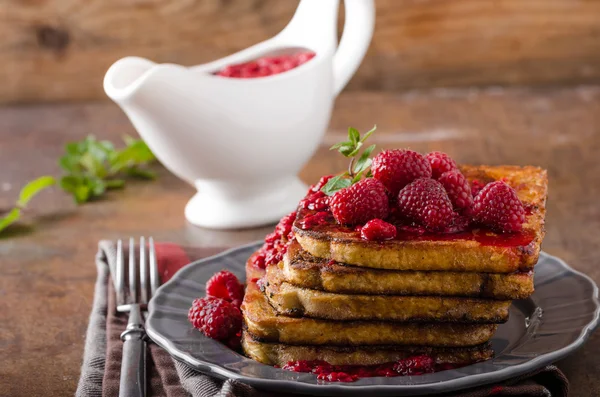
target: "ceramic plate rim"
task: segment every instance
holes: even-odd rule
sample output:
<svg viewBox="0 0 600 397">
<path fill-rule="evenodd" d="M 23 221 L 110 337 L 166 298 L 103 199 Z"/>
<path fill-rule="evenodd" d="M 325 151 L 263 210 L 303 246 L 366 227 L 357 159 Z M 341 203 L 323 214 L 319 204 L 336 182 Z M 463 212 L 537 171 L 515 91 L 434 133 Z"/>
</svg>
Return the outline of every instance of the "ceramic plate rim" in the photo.
<svg viewBox="0 0 600 397">
<path fill-rule="evenodd" d="M 194 261 L 185 266 L 175 273 L 172 278 L 159 288 L 149 306 L 149 313 L 146 323 L 146 330 L 151 339 L 175 358 L 201 372 L 222 378 L 228 378 L 237 380 L 259 388 L 274 390 L 281 389 L 293 383 L 295 392 L 304 393 L 348 393 L 374 391 L 382 392 L 436 392 L 457 390 L 500 381 L 525 373 L 560 360 L 576 350 L 584 344 L 600 322 L 600 312 L 599 289 L 595 282 L 587 275 L 571 267 L 561 259 L 542 251 L 540 257 L 545 256 L 549 259 L 555 261 L 567 271 L 583 279 L 591 285 L 593 292 L 591 298 L 595 305 L 594 315 L 591 321 L 581 329 L 580 335 L 569 344 L 557 350 L 542 354 L 525 362 L 506 367 L 495 371 L 469 375 L 435 383 L 422 384 L 382 385 L 351 385 L 340 383 L 313 384 L 276 379 L 252 377 L 240 374 L 214 363 L 207 362 L 175 347 L 172 341 L 153 328 L 154 299 L 164 293 L 170 284 L 182 278 L 194 268 L 206 261 L 211 261 L 251 247 L 259 247 L 263 241 L 259 241 L 228 249 L 213 256 Z"/>
</svg>

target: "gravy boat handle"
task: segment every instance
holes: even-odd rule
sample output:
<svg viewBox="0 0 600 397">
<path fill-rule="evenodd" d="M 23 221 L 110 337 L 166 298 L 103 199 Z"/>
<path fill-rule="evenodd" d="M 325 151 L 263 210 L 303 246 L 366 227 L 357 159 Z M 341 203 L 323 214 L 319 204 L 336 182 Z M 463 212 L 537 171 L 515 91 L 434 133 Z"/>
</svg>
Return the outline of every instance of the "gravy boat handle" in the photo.
<svg viewBox="0 0 600 397">
<path fill-rule="evenodd" d="M 344 0 L 345 8 L 345 21 L 343 33 L 338 47 L 333 59 L 334 93 L 337 96 L 346 85 L 358 68 L 368 49 L 373 34 L 375 19 L 374 0 Z"/>
</svg>

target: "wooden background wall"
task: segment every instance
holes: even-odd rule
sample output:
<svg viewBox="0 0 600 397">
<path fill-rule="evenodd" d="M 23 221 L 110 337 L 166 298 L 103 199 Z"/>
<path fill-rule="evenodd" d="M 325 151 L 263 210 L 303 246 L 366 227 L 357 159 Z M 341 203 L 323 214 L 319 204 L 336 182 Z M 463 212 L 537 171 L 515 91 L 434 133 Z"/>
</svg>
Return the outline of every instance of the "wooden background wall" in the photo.
<svg viewBox="0 0 600 397">
<path fill-rule="evenodd" d="M 92 99 L 105 98 L 101 85 L 104 73 L 112 62 L 125 55 L 138 55 L 162 62 L 174 62 L 188 65 L 200 63 L 226 55 L 276 34 L 290 18 L 298 1 L 291 0 L 0 0 L 0 103 Z M 534 85 L 600 83 L 600 0 L 377 0 L 376 32 L 366 59 L 347 90 L 398 90 L 445 86 Z"/>
</svg>

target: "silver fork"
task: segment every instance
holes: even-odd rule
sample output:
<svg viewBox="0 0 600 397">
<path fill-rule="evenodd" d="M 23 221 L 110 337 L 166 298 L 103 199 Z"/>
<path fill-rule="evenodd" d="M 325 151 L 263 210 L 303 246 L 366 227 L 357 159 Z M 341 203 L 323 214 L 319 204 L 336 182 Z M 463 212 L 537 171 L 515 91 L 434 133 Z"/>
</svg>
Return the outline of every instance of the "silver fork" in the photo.
<svg viewBox="0 0 600 397">
<path fill-rule="evenodd" d="M 125 263 L 123 252 L 123 242 L 118 239 L 117 246 L 116 271 L 115 287 L 117 298 L 117 312 L 130 312 L 126 330 L 120 335 L 123 342 L 123 356 L 122 360 L 119 397 L 144 397 L 146 390 L 146 336 L 142 311 L 146 309 L 150 297 L 154 295 L 159 285 L 157 264 L 153 238 L 149 237 L 148 246 L 148 254 L 146 254 L 146 245 L 145 238 L 141 236 L 139 247 L 139 263 L 136 265 L 135 244 L 134 238 L 129 238 L 129 248 L 128 277 L 129 289 L 126 288 Z M 138 277 L 141 285 L 138 290 Z"/>
</svg>

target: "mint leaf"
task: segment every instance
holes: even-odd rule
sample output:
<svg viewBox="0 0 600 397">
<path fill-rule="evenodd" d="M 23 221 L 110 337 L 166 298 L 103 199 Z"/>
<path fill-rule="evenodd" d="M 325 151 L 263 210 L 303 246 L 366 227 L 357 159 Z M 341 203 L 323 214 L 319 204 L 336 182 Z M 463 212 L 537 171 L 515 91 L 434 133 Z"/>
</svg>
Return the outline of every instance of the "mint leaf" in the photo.
<svg viewBox="0 0 600 397">
<path fill-rule="evenodd" d="M 119 189 L 123 188 L 125 184 L 125 180 L 121 179 L 110 179 L 112 180 L 108 180 L 104 181 L 104 182 L 106 189 Z"/>
<path fill-rule="evenodd" d="M 362 142 L 358 142 L 355 147 L 346 157 L 354 157 L 359 151 L 363 144 Z"/>
<path fill-rule="evenodd" d="M 5 215 L 1 218 L 0 219 L 0 232 L 7 228 L 9 226 L 14 223 L 19 219 L 21 214 L 21 210 L 18 208 L 14 208 L 11 210 Z"/>
<path fill-rule="evenodd" d="M 65 148 L 66 154 L 59 159 L 59 164 L 66 174 L 61 178 L 60 185 L 65 191 L 71 194 L 77 203 L 82 203 L 94 198 L 102 196 L 106 190 L 122 188 L 126 182 L 120 176 L 127 176 L 146 179 L 156 178 L 154 172 L 141 167 L 155 160 L 155 156 L 144 141 L 127 136 L 123 137 L 126 146 L 122 149 L 116 150 L 110 141 L 99 141 L 91 135 L 79 142 L 68 143 Z"/>
<path fill-rule="evenodd" d="M 335 144 L 328 149 L 331 150 L 335 150 L 340 148 L 341 146 L 346 145 L 351 145 L 351 142 L 346 141 Z"/>
<path fill-rule="evenodd" d="M 362 172 L 360 172 L 356 174 L 352 180 L 352 184 L 356 183 L 360 180 L 362 176 Z"/>
<path fill-rule="evenodd" d="M 61 188 L 67 192 L 71 193 L 76 203 L 80 204 L 89 200 L 92 190 L 88 185 L 87 177 L 82 176 L 68 175 L 61 178 L 60 183 Z"/>
<path fill-rule="evenodd" d="M 339 152 L 346 157 L 350 157 L 354 156 L 351 154 L 358 150 L 355 145 L 349 144 L 344 144 L 339 148 Z"/>
<path fill-rule="evenodd" d="M 364 142 L 367 139 L 374 133 L 377 128 L 377 127 L 375 124 L 374 127 L 366 133 L 365 134 L 360 141 L 360 142 Z"/>
<path fill-rule="evenodd" d="M 101 152 L 96 151 L 94 154 L 92 152 L 88 152 L 84 154 L 80 157 L 79 162 L 83 167 L 87 173 L 95 176 L 101 178 L 107 177 L 108 172 L 104 165 L 105 157 L 99 156 L 101 157 L 96 156 Z"/>
<path fill-rule="evenodd" d="M 78 162 L 77 159 L 79 158 L 68 154 L 59 159 L 59 166 L 64 170 L 71 173 L 78 172 L 80 172 L 80 167 L 78 167 Z"/>
<path fill-rule="evenodd" d="M 21 189 L 18 200 L 15 205 L 7 214 L 0 218 L 0 232 L 5 229 L 10 225 L 16 222 L 20 218 L 21 212 L 31 200 L 36 195 L 43 190 L 55 184 L 56 182 L 54 178 L 50 176 L 42 176 L 28 183 Z"/>
<path fill-rule="evenodd" d="M 355 145 L 359 142 L 360 138 L 360 134 L 358 130 L 352 127 L 349 127 L 348 130 L 348 137 L 350 142 Z"/>
<path fill-rule="evenodd" d="M 369 158 L 371 154 L 375 148 L 376 145 L 372 145 L 365 149 L 364 151 L 357 162 L 356 163 L 353 169 L 353 171 L 355 174 L 363 171 L 370 167 L 373 161 Z"/>
<path fill-rule="evenodd" d="M 350 179 L 346 178 L 347 174 L 341 174 L 330 179 L 327 183 L 321 190 L 324 193 L 329 196 L 334 194 L 341 189 L 349 187 L 352 183 Z"/>
<path fill-rule="evenodd" d="M 75 142 L 72 142 L 65 145 L 65 151 L 70 155 L 75 155 L 80 153 L 80 147 L 79 143 Z"/>
<path fill-rule="evenodd" d="M 94 197 L 98 197 L 100 196 L 105 192 L 106 188 L 105 181 L 99 178 L 89 178 L 87 181 L 87 185 L 90 189 L 91 193 Z"/>
<path fill-rule="evenodd" d="M 28 183 L 21 189 L 18 201 L 17 201 L 16 205 L 21 208 L 26 206 L 33 197 L 41 191 L 55 184 L 56 182 L 54 178 L 50 176 L 42 176 Z"/>
<path fill-rule="evenodd" d="M 111 168 L 112 174 L 120 172 L 127 168 L 137 165 L 145 164 L 155 160 L 155 156 L 153 154 L 144 142 L 140 140 L 130 141 L 130 144 L 125 148 L 120 151 L 115 152 L 110 159 Z"/>
<path fill-rule="evenodd" d="M 153 171 L 142 169 L 135 167 L 131 167 L 127 169 L 126 168 L 125 173 L 128 175 L 135 178 L 151 180 L 156 178 L 156 174 Z"/>
</svg>

